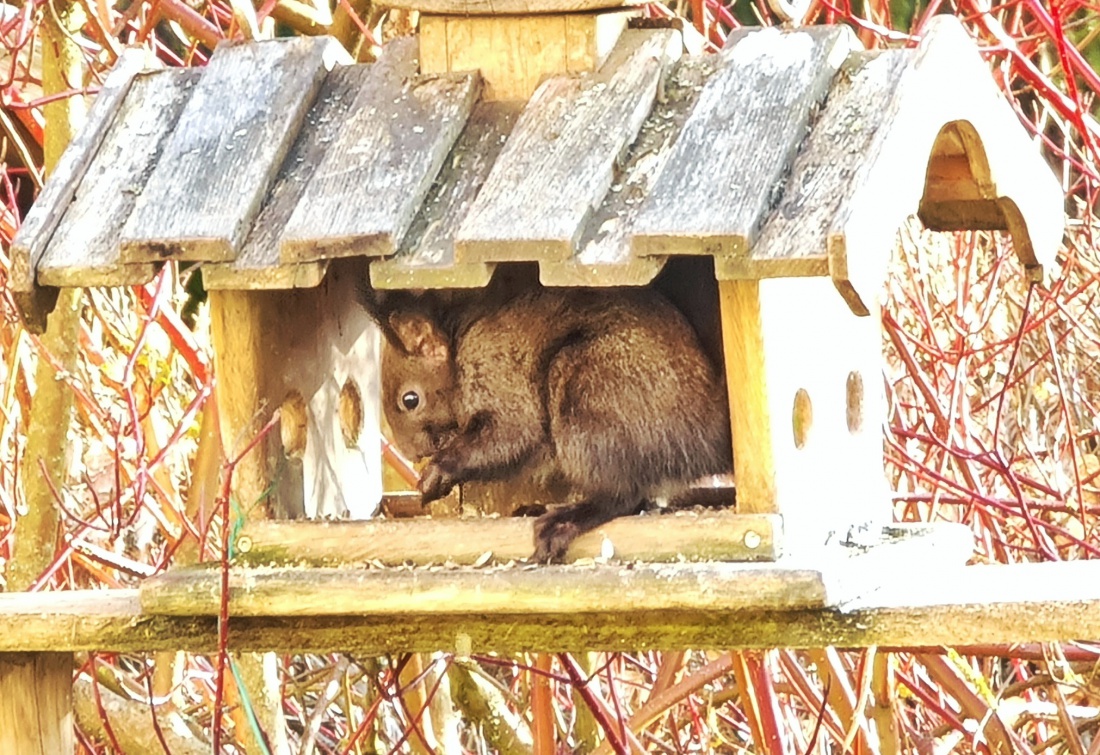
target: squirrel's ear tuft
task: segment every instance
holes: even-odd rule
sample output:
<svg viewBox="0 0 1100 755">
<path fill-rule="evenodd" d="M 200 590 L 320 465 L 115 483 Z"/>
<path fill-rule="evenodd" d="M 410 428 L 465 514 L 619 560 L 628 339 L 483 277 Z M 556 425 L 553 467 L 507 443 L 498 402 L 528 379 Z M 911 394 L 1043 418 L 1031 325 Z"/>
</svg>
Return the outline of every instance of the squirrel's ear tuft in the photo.
<svg viewBox="0 0 1100 755">
<path fill-rule="evenodd" d="M 393 344 L 409 355 L 445 362 L 450 356 L 450 344 L 437 324 L 423 314 L 406 312 L 393 312 L 388 319 L 388 325 L 398 342 Z"/>
</svg>

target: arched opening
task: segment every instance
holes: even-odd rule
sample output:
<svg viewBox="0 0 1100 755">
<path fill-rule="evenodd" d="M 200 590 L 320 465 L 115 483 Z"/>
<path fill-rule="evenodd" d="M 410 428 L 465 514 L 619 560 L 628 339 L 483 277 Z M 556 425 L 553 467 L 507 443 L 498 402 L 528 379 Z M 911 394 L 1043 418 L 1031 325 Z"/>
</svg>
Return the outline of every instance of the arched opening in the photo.
<svg viewBox="0 0 1100 755">
<path fill-rule="evenodd" d="M 948 123 L 941 128 L 934 142 L 926 170 L 924 189 L 917 214 L 926 227 L 935 231 L 984 230 L 1009 230 L 1009 225 L 998 200 L 985 149 L 975 127 L 969 121 L 959 120 Z"/>
</svg>

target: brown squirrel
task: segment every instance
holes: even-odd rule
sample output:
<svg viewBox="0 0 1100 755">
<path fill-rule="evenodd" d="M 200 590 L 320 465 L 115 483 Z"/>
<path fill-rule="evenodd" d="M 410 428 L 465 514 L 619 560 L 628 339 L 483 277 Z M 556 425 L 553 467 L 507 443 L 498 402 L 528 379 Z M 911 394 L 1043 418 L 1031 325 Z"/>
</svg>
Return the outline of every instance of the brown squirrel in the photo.
<svg viewBox="0 0 1100 755">
<path fill-rule="evenodd" d="M 521 468 L 539 467 L 541 472 L 565 482 L 579 502 L 550 510 L 536 520 L 534 560 L 560 562 L 574 538 L 612 519 L 633 512 L 656 496 L 675 496 L 701 477 L 729 472 L 732 462 L 727 399 L 723 379 L 683 314 L 653 289 L 529 289 L 507 296 L 490 294 L 450 310 L 433 305 L 431 299 L 402 292 L 383 298 L 365 290 L 362 300 L 383 331 L 382 401 L 397 446 L 413 458 L 430 457 L 418 487 L 426 504 L 445 495 L 458 483 L 508 478 Z"/>
</svg>

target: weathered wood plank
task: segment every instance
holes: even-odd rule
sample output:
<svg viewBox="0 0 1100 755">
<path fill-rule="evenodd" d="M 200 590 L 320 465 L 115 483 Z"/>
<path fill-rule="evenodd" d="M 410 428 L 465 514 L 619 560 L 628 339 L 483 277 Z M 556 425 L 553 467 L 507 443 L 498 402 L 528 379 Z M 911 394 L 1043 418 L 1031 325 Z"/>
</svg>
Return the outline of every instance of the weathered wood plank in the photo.
<svg viewBox="0 0 1100 755">
<path fill-rule="evenodd" d="M 279 568 L 236 570 L 230 574 L 230 611 L 233 616 L 402 615 L 428 615 L 441 612 L 536 614 L 568 613 L 598 606 L 614 614 L 644 609 L 659 611 L 758 607 L 764 609 L 792 609 L 824 606 L 828 598 L 820 572 L 813 569 L 760 569 L 749 565 L 728 563 L 684 566 L 614 565 L 519 567 L 396 570 L 384 569 Z M 145 581 L 140 589 L 143 612 L 153 614 L 182 615 L 217 615 L 220 577 L 216 570 L 197 571 L 179 570 Z"/>
<path fill-rule="evenodd" d="M 460 15 L 422 15 L 420 22 L 421 73 L 433 73 L 479 70 L 483 81 L 482 101 L 499 101 L 528 100 L 546 77 L 595 71 L 606 59 L 633 12 L 600 13 L 555 13 L 514 16 L 493 14 L 484 16 Z"/>
<path fill-rule="evenodd" d="M 704 82 L 713 72 L 718 62 L 718 57 L 709 55 L 683 59 L 671 69 L 663 86 L 663 97 L 658 100 L 653 112 L 643 125 L 640 133 L 605 200 L 587 224 L 575 255 L 566 261 L 540 261 L 540 281 L 547 286 L 593 286 L 644 285 L 652 281 L 664 266 L 665 260 L 662 256 L 638 257 L 633 254 L 631 244 L 633 226 L 644 201 L 671 154 L 672 146 L 699 97 Z"/>
<path fill-rule="evenodd" d="M 72 693 L 74 658 L 71 652 L 25 653 L 0 654 L 0 751 L 14 755 L 61 755 L 74 752 Z"/>
<path fill-rule="evenodd" d="M 415 75 L 417 46 L 414 38 L 397 38 L 386 45 L 378 61 L 371 65 L 338 66 L 328 74 L 298 136 L 266 198 L 262 208 L 244 242 L 239 256 L 232 263 L 210 264 L 203 267 L 204 281 L 208 289 L 264 289 L 307 288 L 319 285 L 328 268 L 328 260 L 319 260 L 283 263 L 279 242 L 281 234 L 332 140 L 337 125 L 344 121 L 351 109 L 359 92 L 376 85 L 379 80 L 400 81 Z"/>
<path fill-rule="evenodd" d="M 370 268 L 371 284 L 377 288 L 453 288 L 480 287 L 488 284 L 494 266 L 487 263 L 454 264 L 454 234 L 488 175 L 519 115 L 522 104 L 510 102 L 484 102 L 475 107 L 460 138 L 456 143 L 443 169 L 395 256 L 390 259 L 372 261 Z"/>
<path fill-rule="evenodd" d="M 36 269 L 53 233 L 69 205 L 85 172 L 95 155 L 129 89 L 134 76 L 145 67 L 146 54 L 143 50 L 132 48 L 124 51 L 106 78 L 82 128 L 58 161 L 34 204 L 23 221 L 12 243 L 9 286 L 15 291 L 22 292 L 30 291 L 34 287 Z"/>
<path fill-rule="evenodd" d="M 207 289 L 249 289 L 314 287 L 320 283 L 327 269 L 327 261 L 283 263 L 280 256 L 279 239 L 281 233 L 332 138 L 333 132 L 349 111 L 356 92 L 370 80 L 371 67 L 362 65 L 337 66 L 327 76 L 315 103 L 309 112 L 301 130 L 265 200 L 262 208 L 243 243 L 238 257 L 232 263 L 214 263 L 203 266 L 204 283 Z"/>
<path fill-rule="evenodd" d="M 561 77 L 545 81 L 527 107 L 456 235 L 456 258 L 461 262 L 537 260 L 563 260 L 571 257 L 588 218 L 601 203 L 614 180 L 616 166 L 650 112 L 665 68 L 680 56 L 681 44 L 678 34 L 671 30 L 628 30 L 600 73 L 575 78 Z"/>
<path fill-rule="evenodd" d="M 747 611 L 736 609 L 660 611 L 641 606 L 625 614 L 594 609 L 576 613 L 526 614 L 446 614 L 415 616 L 232 617 L 229 645 L 233 650 L 299 652 L 353 651 L 371 653 L 419 651 L 498 652 L 670 649 L 791 648 L 883 646 L 902 647 L 1081 640 L 1100 636 L 1100 561 L 947 567 L 936 565 L 938 578 L 888 581 L 881 589 L 841 608 L 773 611 Z M 138 590 L 84 591 L 0 594 L 0 652 L 84 650 L 142 651 L 168 649 L 209 652 L 217 648 L 215 616 L 152 616 L 141 612 Z"/>
<path fill-rule="evenodd" d="M 757 241 L 747 256 L 715 258 L 715 274 L 720 279 L 828 275 L 827 238 L 837 212 L 851 192 L 851 184 L 868 158 L 869 147 L 881 128 L 887 128 L 894 111 L 886 106 L 913 56 L 913 50 L 896 50 L 853 53 L 843 67 L 832 91 L 802 149 L 794 160 L 782 199 L 764 223 Z"/>
<path fill-rule="evenodd" d="M 696 254 L 743 255 L 754 241 L 759 224 L 776 199 L 791 160 L 805 137 L 812 113 L 828 92 L 836 70 L 858 43 L 846 27 L 819 27 L 785 31 L 773 27 L 733 35 L 722 52 L 720 69 L 709 79 L 676 144 L 667 169 L 661 173 L 636 222 L 633 242 L 636 255 Z"/>
<path fill-rule="evenodd" d="M 364 254 L 390 256 L 397 250 L 448 154 L 463 127 L 478 96 L 480 80 L 476 73 L 421 76 L 410 80 L 395 77 L 380 77 L 373 86 L 361 88 L 347 117 L 326 152 L 287 223 L 280 242 L 282 259 L 287 262 Z"/>
<path fill-rule="evenodd" d="M 153 262 L 125 263 L 120 259 L 119 234 L 154 168 L 166 141 L 202 73 L 202 69 L 172 69 L 137 76 L 131 85 L 130 92 L 86 172 L 68 210 L 58 226 L 38 266 L 37 275 L 41 284 L 57 286 L 104 286 L 141 284 L 151 279 L 160 263 Z"/>
<path fill-rule="evenodd" d="M 145 189 L 123 229 L 121 247 L 126 261 L 153 261 L 165 259 L 226 261 L 233 260 L 329 68 L 346 55 L 333 39 L 298 37 L 254 43 L 219 45 L 182 114 Z"/>
<path fill-rule="evenodd" d="M 282 564 L 333 566 L 379 562 L 390 565 L 447 563 L 470 566 L 490 554 L 496 562 L 527 559 L 533 551 L 533 518 L 498 518 L 395 520 L 378 519 L 359 522 L 282 522 L 260 521 L 248 524 L 238 540 L 236 550 L 242 563 L 257 565 Z M 627 561 L 674 562 L 716 560 L 775 560 L 780 547 L 774 536 L 780 532 L 777 518 L 764 515 L 746 516 L 725 512 L 677 513 L 619 518 L 581 537 L 571 547 L 566 560 L 571 561 L 611 556 Z"/>
<path fill-rule="evenodd" d="M 964 526 L 943 526 L 901 529 L 901 536 L 890 537 L 865 548 L 836 545 L 813 552 L 814 559 L 793 556 L 774 563 L 736 563 L 720 562 L 649 564 L 643 562 L 558 566 L 521 566 L 514 563 L 484 568 L 456 567 L 400 568 L 300 568 L 258 567 L 236 570 L 230 575 L 230 613 L 236 616 L 395 615 L 498 612 L 550 614 L 600 610 L 609 612 L 699 610 L 741 608 L 747 610 L 794 609 L 835 605 L 869 594 L 908 568 L 915 558 L 937 557 L 945 563 L 961 565 L 972 553 L 973 537 Z M 220 574 L 212 569 L 182 569 L 145 580 L 141 588 L 142 609 L 148 613 L 182 615 L 219 613 Z"/>
</svg>

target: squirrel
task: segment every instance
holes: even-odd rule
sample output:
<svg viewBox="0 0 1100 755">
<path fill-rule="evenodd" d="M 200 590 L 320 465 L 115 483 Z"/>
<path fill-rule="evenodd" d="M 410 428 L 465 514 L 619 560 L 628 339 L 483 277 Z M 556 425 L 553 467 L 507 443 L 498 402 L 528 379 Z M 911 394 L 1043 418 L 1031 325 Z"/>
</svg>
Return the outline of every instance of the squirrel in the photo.
<svg viewBox="0 0 1100 755">
<path fill-rule="evenodd" d="M 393 291 L 383 298 L 366 288 L 360 298 L 384 336 L 381 379 L 383 408 L 398 448 L 413 458 L 429 458 L 418 485 L 424 504 L 442 497 L 463 481 L 502 479 L 533 466 L 565 483 L 578 502 L 551 509 L 536 520 L 533 560 L 544 563 L 560 562 L 574 538 L 616 517 L 632 513 L 655 498 L 679 495 L 699 478 L 730 472 L 732 461 L 727 395 L 722 373 L 710 359 L 690 323 L 674 305 L 652 288 L 595 289 L 534 287 L 504 295 L 497 291 L 460 305 L 441 307 L 429 297 Z"/>
</svg>

